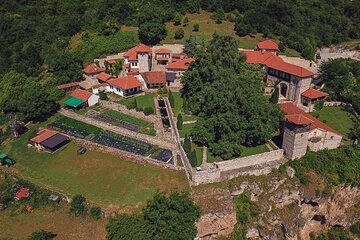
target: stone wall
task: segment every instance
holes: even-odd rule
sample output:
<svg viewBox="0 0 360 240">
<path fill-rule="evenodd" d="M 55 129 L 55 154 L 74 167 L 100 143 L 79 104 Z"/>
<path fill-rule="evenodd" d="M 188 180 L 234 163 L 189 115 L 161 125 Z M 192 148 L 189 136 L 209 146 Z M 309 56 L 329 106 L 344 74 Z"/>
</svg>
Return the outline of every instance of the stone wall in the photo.
<svg viewBox="0 0 360 240">
<path fill-rule="evenodd" d="M 210 183 L 224 181 L 244 175 L 262 175 L 270 173 L 272 169 L 277 168 L 282 164 L 288 161 L 283 157 L 284 151 L 281 149 L 279 149 L 274 151 L 248 156 L 225 161 L 214 163 L 214 167 L 211 169 L 200 171 L 191 171 L 192 177 L 192 183 L 195 185 L 205 184 Z"/>
</svg>

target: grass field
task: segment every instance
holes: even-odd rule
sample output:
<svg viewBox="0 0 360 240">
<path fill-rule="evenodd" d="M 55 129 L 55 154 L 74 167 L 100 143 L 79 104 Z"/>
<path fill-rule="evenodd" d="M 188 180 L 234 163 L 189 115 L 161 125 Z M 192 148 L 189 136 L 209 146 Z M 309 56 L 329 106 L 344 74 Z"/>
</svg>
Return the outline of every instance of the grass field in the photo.
<svg viewBox="0 0 360 240">
<path fill-rule="evenodd" d="M 186 14 L 189 20 L 189 25 L 185 26 L 174 26 L 172 22 L 166 24 L 168 32 L 167 38 L 160 43 L 165 44 L 183 44 L 185 40 L 189 38 L 190 34 L 197 40 L 200 42 L 204 40 L 206 42 L 210 40 L 215 32 L 222 34 L 226 34 L 235 37 L 239 42 L 239 47 L 244 48 L 255 49 L 256 43 L 262 39 L 260 35 L 253 37 L 248 36 L 244 37 L 240 37 L 235 34 L 234 27 L 234 23 L 224 20 L 222 24 L 216 24 L 214 20 L 211 17 L 211 13 L 204 11 L 202 11 L 198 14 Z M 184 38 L 177 41 L 174 37 L 175 32 L 180 28 L 184 28 Z M 192 31 L 195 23 L 200 25 L 199 32 Z"/>
<path fill-rule="evenodd" d="M 333 128 L 346 136 L 348 136 L 350 130 L 354 125 L 356 120 L 352 114 L 346 111 L 341 107 L 325 107 L 321 110 L 313 113 L 315 116 L 318 115 L 318 119 L 324 122 Z"/>
<path fill-rule="evenodd" d="M 264 143 L 263 145 L 259 145 L 255 147 L 242 147 L 242 150 L 241 157 L 245 157 L 248 156 L 262 153 L 270 151 L 266 145 Z M 208 149 L 207 154 L 207 162 L 211 163 L 213 162 L 217 162 L 224 161 L 221 157 L 217 156 L 214 156 Z"/>
<path fill-rule="evenodd" d="M 187 189 L 187 180 L 183 172 L 155 167 L 136 163 L 98 152 L 88 151 L 83 155 L 77 155 L 77 147 L 74 143 L 70 143 L 66 148 L 53 154 L 45 153 L 39 153 L 32 149 L 27 148 L 26 145 L 29 137 L 38 126 L 36 126 L 17 140 L 1 148 L 0 151 L 6 153 L 18 162 L 15 167 L 23 177 L 38 184 L 48 186 L 52 189 L 71 195 L 76 194 L 82 194 L 87 198 L 104 206 L 113 205 L 120 207 L 131 205 L 141 204 L 150 198 L 158 190 L 166 191 L 174 188 Z"/>
<path fill-rule="evenodd" d="M 154 94 L 144 94 L 146 95 L 142 95 L 130 98 L 122 98 L 122 99 L 118 101 L 118 103 L 123 105 L 128 106 L 136 99 L 138 108 L 144 109 L 148 107 L 153 107 L 151 108 L 155 109 L 153 97 L 156 95 Z"/>
<path fill-rule="evenodd" d="M 31 213 L 12 214 L 10 211 L 6 210 L 0 213 L 0 239 L 26 239 L 33 232 L 42 229 L 58 234 L 55 239 L 75 239 L 79 240 L 98 239 L 105 239 L 106 233 L 105 227 L 106 221 L 105 219 L 98 221 L 93 220 L 89 218 L 75 217 L 70 216 L 68 208 L 66 207 L 56 211 L 51 211 L 47 209 L 35 209 L 35 211 Z"/>
<path fill-rule="evenodd" d="M 125 122 L 133 124 L 138 126 L 142 128 L 141 129 L 140 132 L 146 134 L 153 136 L 156 136 L 156 132 L 154 128 L 154 124 L 139 118 L 134 117 L 123 113 L 112 110 L 106 110 L 103 112 L 102 113 L 110 117 L 121 120 Z"/>
<path fill-rule="evenodd" d="M 191 124 L 183 124 L 183 126 L 182 130 L 179 130 L 180 137 L 183 138 L 184 138 L 186 134 L 189 136 L 191 130 L 195 125 L 195 123 Z"/>
</svg>

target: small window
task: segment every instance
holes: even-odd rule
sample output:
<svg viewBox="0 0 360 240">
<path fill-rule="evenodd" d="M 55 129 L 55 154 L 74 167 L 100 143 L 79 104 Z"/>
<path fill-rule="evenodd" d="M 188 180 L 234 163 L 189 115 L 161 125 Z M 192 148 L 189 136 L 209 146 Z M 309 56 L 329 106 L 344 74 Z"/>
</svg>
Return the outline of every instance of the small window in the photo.
<svg viewBox="0 0 360 240">
<path fill-rule="evenodd" d="M 304 134 L 301 134 L 301 136 L 302 138 Z"/>
<path fill-rule="evenodd" d="M 335 136 L 331 136 L 330 139 L 333 139 L 334 137 Z"/>
</svg>

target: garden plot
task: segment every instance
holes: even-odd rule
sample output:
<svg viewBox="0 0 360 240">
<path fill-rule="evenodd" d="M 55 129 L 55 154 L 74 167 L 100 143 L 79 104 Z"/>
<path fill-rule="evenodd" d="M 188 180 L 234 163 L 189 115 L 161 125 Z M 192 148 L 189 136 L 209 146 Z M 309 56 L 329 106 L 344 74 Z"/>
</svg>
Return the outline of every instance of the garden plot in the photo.
<svg viewBox="0 0 360 240">
<path fill-rule="evenodd" d="M 91 141 L 99 144 L 118 149 L 126 151 L 140 155 L 145 156 L 149 153 L 153 146 L 147 143 L 133 139 L 128 137 L 110 133 L 109 132 L 105 132 L 95 136 Z"/>
<path fill-rule="evenodd" d="M 86 115 L 99 121 L 105 122 L 115 126 L 120 127 L 136 132 L 140 132 L 141 128 L 142 127 L 126 122 L 116 118 L 111 117 L 107 115 L 93 111 L 90 111 L 86 113 Z"/>
<path fill-rule="evenodd" d="M 63 117 L 48 125 L 48 127 L 52 128 L 71 136 L 83 139 L 86 139 L 92 142 L 109 147 L 125 151 L 143 156 L 148 156 L 159 161 L 165 162 L 173 164 L 173 161 L 169 161 L 172 157 L 172 152 L 166 149 L 160 148 L 151 144 L 141 141 L 125 136 L 107 131 L 101 129 L 92 125 L 88 124 L 67 117 Z"/>
</svg>

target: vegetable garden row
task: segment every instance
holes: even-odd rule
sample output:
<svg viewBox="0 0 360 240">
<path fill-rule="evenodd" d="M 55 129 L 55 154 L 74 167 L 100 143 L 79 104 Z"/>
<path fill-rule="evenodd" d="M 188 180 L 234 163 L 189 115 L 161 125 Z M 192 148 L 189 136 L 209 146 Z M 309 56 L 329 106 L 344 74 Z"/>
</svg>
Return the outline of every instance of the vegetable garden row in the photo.
<svg viewBox="0 0 360 240">
<path fill-rule="evenodd" d="M 95 126 L 88 124 L 67 117 L 63 117 L 48 125 L 49 128 L 52 128 L 68 135 L 83 139 L 86 139 L 95 143 L 129 152 L 140 155 L 145 156 L 150 156 L 155 159 L 160 161 L 167 162 L 172 157 L 172 153 L 170 150 L 159 148 L 156 146 L 125 136 L 117 134 L 107 131 L 101 129 Z"/>
</svg>

